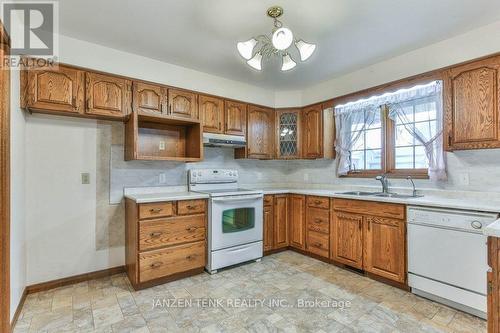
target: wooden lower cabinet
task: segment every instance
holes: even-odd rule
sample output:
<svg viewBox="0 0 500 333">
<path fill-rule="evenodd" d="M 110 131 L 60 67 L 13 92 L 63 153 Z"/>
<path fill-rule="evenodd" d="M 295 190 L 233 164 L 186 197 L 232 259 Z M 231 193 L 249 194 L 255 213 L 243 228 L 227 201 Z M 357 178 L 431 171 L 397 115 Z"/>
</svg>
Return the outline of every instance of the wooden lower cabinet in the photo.
<svg viewBox="0 0 500 333">
<path fill-rule="evenodd" d="M 305 196 L 301 195 L 291 194 L 289 197 L 289 216 L 290 242 L 290 246 L 299 249 L 304 250 L 305 248 L 306 237 L 305 208 Z"/>
<path fill-rule="evenodd" d="M 488 264 L 491 268 L 487 273 L 487 280 L 488 284 L 487 291 L 487 307 L 488 329 L 488 333 L 500 333 L 500 239 L 496 237 L 488 237 Z"/>
<path fill-rule="evenodd" d="M 263 218 L 263 250 L 268 251 L 273 250 L 274 246 L 274 225 L 273 202 L 273 196 L 267 196 L 267 199 L 272 201 L 269 205 L 264 205 Z M 266 204 L 266 202 L 263 203 Z"/>
<path fill-rule="evenodd" d="M 334 211 L 332 215 L 333 225 L 331 235 L 331 258 L 336 261 L 359 269 L 363 269 L 363 216 L 359 214 L 356 214 Z"/>
<path fill-rule="evenodd" d="M 284 194 L 285 195 L 275 195 L 274 200 L 274 249 L 280 249 L 278 248 L 288 247 L 289 243 L 288 222 L 288 195 Z"/>
<path fill-rule="evenodd" d="M 126 199 L 126 271 L 132 285 L 135 289 L 140 289 L 203 271 L 206 261 L 207 203 L 205 199 L 196 200 L 173 201 L 154 203 L 137 203 L 130 199 Z"/>
<path fill-rule="evenodd" d="M 329 259 L 330 247 L 330 198 L 314 196 L 307 196 L 306 203 L 306 251 Z"/>
</svg>

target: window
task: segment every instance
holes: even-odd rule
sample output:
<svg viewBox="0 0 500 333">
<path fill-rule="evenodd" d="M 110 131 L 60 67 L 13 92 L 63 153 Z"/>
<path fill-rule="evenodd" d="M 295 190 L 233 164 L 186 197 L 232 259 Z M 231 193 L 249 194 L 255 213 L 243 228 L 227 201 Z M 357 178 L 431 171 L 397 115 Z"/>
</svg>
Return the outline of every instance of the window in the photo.
<svg viewBox="0 0 500 333">
<path fill-rule="evenodd" d="M 420 177 L 427 177 L 431 163 L 442 163 L 443 158 L 433 158 L 438 154 L 442 154 L 442 93 L 440 81 L 435 81 L 428 84 L 368 98 L 335 107 L 335 112 L 337 131 L 336 146 L 339 157 L 338 174 L 342 176 L 367 177 L 382 173 L 405 176 L 410 175 Z M 440 164 L 436 168 L 445 168 Z"/>
</svg>

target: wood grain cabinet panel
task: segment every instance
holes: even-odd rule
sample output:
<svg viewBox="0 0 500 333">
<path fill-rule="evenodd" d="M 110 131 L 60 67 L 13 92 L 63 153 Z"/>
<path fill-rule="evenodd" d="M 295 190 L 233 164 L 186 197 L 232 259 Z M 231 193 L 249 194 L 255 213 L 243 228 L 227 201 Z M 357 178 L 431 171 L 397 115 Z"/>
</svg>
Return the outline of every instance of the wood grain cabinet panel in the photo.
<svg viewBox="0 0 500 333">
<path fill-rule="evenodd" d="M 307 209 L 307 229 L 313 231 L 322 233 L 329 234 L 330 230 L 330 214 L 329 210 L 322 209 L 309 207 Z"/>
<path fill-rule="evenodd" d="M 177 204 L 177 214 L 180 215 L 188 215 L 204 213 L 206 210 L 206 200 L 204 199 L 200 199 L 198 200 L 186 200 L 178 201 Z"/>
<path fill-rule="evenodd" d="M 195 119 L 199 119 L 197 101 L 197 96 L 194 92 L 183 90 L 170 88 L 168 91 L 169 115 L 171 116 L 184 118 Z"/>
<path fill-rule="evenodd" d="M 306 232 L 305 221 L 305 196 L 301 195 L 291 194 L 289 197 L 289 212 L 290 242 L 290 246 L 295 248 L 304 250 L 306 241 L 305 236 Z"/>
<path fill-rule="evenodd" d="M 307 235 L 307 251 L 314 254 L 327 258 L 329 257 L 330 248 L 329 241 L 329 235 L 327 234 L 317 232 L 308 230 Z"/>
<path fill-rule="evenodd" d="M 330 200 L 328 197 L 314 196 L 307 196 L 307 205 L 308 207 L 312 207 L 324 209 L 329 209 L 330 207 Z"/>
<path fill-rule="evenodd" d="M 274 247 L 274 222 L 273 205 L 267 205 L 269 206 L 264 206 L 263 211 L 263 245 L 264 251 L 271 251 Z"/>
<path fill-rule="evenodd" d="M 80 70 L 60 65 L 57 69 L 51 70 L 29 70 L 23 74 L 23 79 L 28 80 L 22 84 L 25 86 L 24 97 L 24 103 L 23 107 L 57 113 L 83 114 L 84 110 L 84 97 L 85 79 L 84 72 Z"/>
<path fill-rule="evenodd" d="M 274 249 L 278 249 L 283 247 L 287 247 L 289 244 L 288 221 L 288 195 L 275 195 L 274 198 Z"/>
<path fill-rule="evenodd" d="M 488 265 L 490 269 L 487 273 L 487 306 L 488 328 L 488 333 L 496 333 L 500 332 L 500 238 L 490 236 L 488 239 Z"/>
<path fill-rule="evenodd" d="M 263 204 L 264 206 L 273 205 L 274 197 L 273 195 L 264 195 L 263 202 Z"/>
<path fill-rule="evenodd" d="M 365 217 L 364 232 L 364 255 L 363 266 L 365 270 L 374 274 L 402 283 L 406 282 L 406 243 L 405 222 L 401 220 L 367 216 L 369 217 Z"/>
<path fill-rule="evenodd" d="M 247 104 L 231 101 L 226 100 L 224 103 L 225 107 L 225 133 L 231 135 L 246 136 L 246 122 Z"/>
<path fill-rule="evenodd" d="M 499 113 L 500 83 L 499 71 L 500 65 L 500 57 L 494 57 L 452 68 L 448 72 L 448 76 L 445 82 L 445 124 L 448 135 L 445 146 L 448 150 L 471 149 L 500 147 Z"/>
<path fill-rule="evenodd" d="M 331 230 L 331 259 L 358 269 L 363 269 L 363 215 L 333 211 L 333 224 Z"/>
<path fill-rule="evenodd" d="M 175 206 L 173 202 L 162 202 L 158 203 L 149 203 L 139 204 L 139 219 L 157 218 L 162 217 L 169 217 L 175 215 Z"/>
<path fill-rule="evenodd" d="M 200 116 L 202 120 L 203 126 L 203 132 L 218 133 L 224 133 L 224 103 L 222 99 L 215 97 L 203 95 L 199 95 L 199 104 Z"/>
<path fill-rule="evenodd" d="M 269 159 L 273 158 L 274 152 L 274 110 L 250 105 L 247 112 L 247 158 L 265 159 Z"/>
<path fill-rule="evenodd" d="M 159 85 L 156 85 L 139 82 L 133 82 L 133 107 L 138 113 L 146 115 L 159 116 L 163 116 L 167 115 L 167 89 Z"/>
<path fill-rule="evenodd" d="M 304 158 L 314 159 L 323 157 L 323 112 L 321 103 L 303 109 L 302 116 L 303 125 L 302 128 L 302 133 L 303 137 L 302 139 L 303 145 L 302 150 L 302 154 Z"/>
<path fill-rule="evenodd" d="M 131 109 L 131 81 L 123 78 L 91 72 L 87 72 L 86 75 L 86 114 L 105 117 L 108 118 L 118 118 L 122 119 L 130 113 Z"/>
</svg>

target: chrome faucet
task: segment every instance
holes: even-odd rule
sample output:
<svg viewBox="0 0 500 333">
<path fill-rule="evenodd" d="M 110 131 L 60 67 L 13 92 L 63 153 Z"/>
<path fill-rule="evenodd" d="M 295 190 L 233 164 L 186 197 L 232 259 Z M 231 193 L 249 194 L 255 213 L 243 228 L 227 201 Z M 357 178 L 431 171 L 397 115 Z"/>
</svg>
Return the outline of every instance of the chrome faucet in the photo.
<svg viewBox="0 0 500 333">
<path fill-rule="evenodd" d="M 388 180 L 387 176 L 384 174 L 382 175 L 378 175 L 380 176 L 375 177 L 375 179 L 380 181 L 382 185 L 382 192 L 387 194 L 388 192 L 389 194 Z"/>
<path fill-rule="evenodd" d="M 417 192 L 415 184 L 411 176 L 407 176 L 407 178 L 406 179 L 410 181 L 412 185 L 413 189 L 413 192 L 412 193 L 413 197 L 417 197 Z"/>
</svg>

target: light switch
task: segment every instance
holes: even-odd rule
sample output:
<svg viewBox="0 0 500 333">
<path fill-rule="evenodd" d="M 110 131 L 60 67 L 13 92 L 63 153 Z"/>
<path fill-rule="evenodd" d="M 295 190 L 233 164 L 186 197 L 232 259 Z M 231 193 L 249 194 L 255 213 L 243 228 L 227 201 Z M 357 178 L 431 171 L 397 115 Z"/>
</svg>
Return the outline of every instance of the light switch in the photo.
<svg viewBox="0 0 500 333">
<path fill-rule="evenodd" d="M 159 150 L 165 150 L 165 141 L 160 141 L 159 146 Z"/>
<path fill-rule="evenodd" d="M 90 184 L 90 174 L 88 173 L 81 173 L 81 183 L 84 184 Z"/>
</svg>

